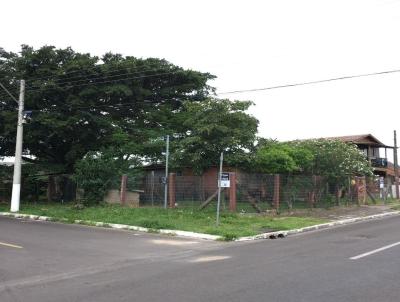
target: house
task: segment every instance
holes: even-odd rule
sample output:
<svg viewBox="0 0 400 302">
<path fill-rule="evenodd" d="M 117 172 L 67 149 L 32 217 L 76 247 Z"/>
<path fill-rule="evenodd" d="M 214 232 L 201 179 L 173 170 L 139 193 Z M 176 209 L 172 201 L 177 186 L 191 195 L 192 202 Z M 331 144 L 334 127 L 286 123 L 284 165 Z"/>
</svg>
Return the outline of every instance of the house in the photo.
<svg viewBox="0 0 400 302">
<path fill-rule="evenodd" d="M 359 135 L 344 136 L 332 137 L 325 138 L 327 139 L 338 140 L 347 143 L 351 143 L 355 144 L 370 162 L 373 169 L 375 175 L 387 178 L 393 180 L 395 175 L 395 171 L 393 163 L 388 161 L 387 153 L 387 149 L 393 149 L 393 147 L 386 145 L 379 140 L 371 134 L 363 134 Z"/>
</svg>

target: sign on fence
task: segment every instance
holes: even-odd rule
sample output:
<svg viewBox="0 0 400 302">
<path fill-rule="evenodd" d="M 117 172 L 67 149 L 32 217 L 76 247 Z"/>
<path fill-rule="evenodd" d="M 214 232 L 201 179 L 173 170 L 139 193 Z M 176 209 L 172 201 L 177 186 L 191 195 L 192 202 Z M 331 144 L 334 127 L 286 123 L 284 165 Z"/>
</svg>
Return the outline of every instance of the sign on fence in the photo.
<svg viewBox="0 0 400 302">
<path fill-rule="evenodd" d="M 229 188 L 230 186 L 230 176 L 228 172 L 222 172 L 220 178 L 220 187 L 223 188 Z"/>
<path fill-rule="evenodd" d="M 379 179 L 380 189 L 383 189 L 385 187 L 384 178 L 385 177 L 380 177 Z"/>
</svg>

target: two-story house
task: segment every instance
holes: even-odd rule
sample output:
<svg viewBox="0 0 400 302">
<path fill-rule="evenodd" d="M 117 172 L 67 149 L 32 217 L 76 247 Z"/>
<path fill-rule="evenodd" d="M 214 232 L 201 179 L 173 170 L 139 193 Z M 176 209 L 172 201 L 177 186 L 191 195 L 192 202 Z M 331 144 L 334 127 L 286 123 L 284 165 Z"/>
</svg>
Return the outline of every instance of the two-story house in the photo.
<svg viewBox="0 0 400 302">
<path fill-rule="evenodd" d="M 389 149 L 393 149 L 393 147 L 384 144 L 371 134 L 360 134 L 362 135 L 357 135 L 334 137 L 330 137 L 326 139 L 336 139 L 348 143 L 352 143 L 356 145 L 365 155 L 365 156 L 370 162 L 374 170 L 374 174 L 380 176 L 394 180 L 394 164 L 388 161 L 387 150 Z"/>
</svg>

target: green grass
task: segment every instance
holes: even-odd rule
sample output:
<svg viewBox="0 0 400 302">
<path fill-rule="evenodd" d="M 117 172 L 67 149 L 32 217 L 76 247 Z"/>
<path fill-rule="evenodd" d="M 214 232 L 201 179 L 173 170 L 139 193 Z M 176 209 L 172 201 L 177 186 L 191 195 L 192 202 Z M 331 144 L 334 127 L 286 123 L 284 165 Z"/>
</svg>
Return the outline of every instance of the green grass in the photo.
<svg viewBox="0 0 400 302">
<path fill-rule="evenodd" d="M 250 214 L 231 213 L 223 211 L 221 215 L 219 228 L 215 224 L 215 208 L 208 208 L 202 211 L 188 207 L 184 208 L 170 209 L 165 210 L 161 208 L 144 207 L 142 208 L 126 208 L 116 205 L 97 205 L 78 209 L 69 204 L 53 204 L 22 204 L 20 213 L 30 214 L 53 217 L 60 221 L 72 223 L 75 220 L 84 220 L 140 226 L 155 230 L 162 229 L 170 229 L 190 231 L 210 234 L 222 236 L 225 240 L 230 240 L 244 236 L 250 236 L 269 231 L 294 229 L 326 222 L 326 220 L 304 217 L 267 216 Z M 9 211 L 9 205 L 0 205 L 0 211 Z"/>
</svg>

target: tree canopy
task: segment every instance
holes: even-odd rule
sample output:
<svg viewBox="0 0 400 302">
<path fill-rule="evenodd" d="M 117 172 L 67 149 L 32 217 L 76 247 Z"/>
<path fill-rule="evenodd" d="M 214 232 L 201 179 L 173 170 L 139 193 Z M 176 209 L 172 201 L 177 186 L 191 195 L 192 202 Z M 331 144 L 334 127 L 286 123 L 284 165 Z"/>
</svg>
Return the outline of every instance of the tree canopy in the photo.
<svg viewBox="0 0 400 302">
<path fill-rule="evenodd" d="M 220 152 L 224 152 L 225 163 L 232 166 L 239 165 L 243 165 L 249 158 L 249 151 L 253 149 L 257 131 L 258 123 L 257 119 L 247 114 L 246 111 L 253 103 L 242 101 L 230 101 L 226 99 L 218 100 L 211 98 L 201 102 L 186 102 L 184 105 L 184 110 L 176 117 L 182 121 L 176 125 L 182 125 L 181 136 L 174 145 L 174 151 L 172 154 L 172 158 L 175 165 L 183 165 L 193 167 L 195 171 L 199 173 L 206 168 L 219 163 Z"/>
<path fill-rule="evenodd" d="M 44 165 L 45 169 L 65 173 L 74 173 L 76 168 L 82 169 L 86 165 L 96 166 L 98 162 L 115 158 L 116 160 L 152 163 L 163 161 L 164 142 L 163 137 L 169 133 L 171 137 L 171 164 L 192 166 L 199 172 L 206 167 L 217 163 L 221 151 L 225 151 L 227 163 L 232 164 L 248 160 L 247 152 L 253 148 L 258 122 L 255 118 L 245 113 L 252 102 L 220 100 L 213 97 L 214 89 L 207 83 L 216 77 L 208 73 L 184 69 L 165 60 L 153 58 L 145 59 L 108 53 L 101 57 L 75 51 L 71 48 L 57 49 L 51 45 L 37 49 L 24 45 L 18 54 L 0 49 L 0 82 L 17 95 L 19 79 L 26 79 L 25 109 L 33 112 L 31 121 L 25 125 L 23 148 L 33 156 L 25 160 Z M 16 118 L 16 103 L 0 91 L 0 155 L 7 156 L 13 155 L 15 146 Z M 108 153 L 106 157 L 97 156 L 99 151 Z M 80 161 L 87 156 L 87 162 Z"/>
<path fill-rule="evenodd" d="M 312 153 L 314 158 L 312 164 L 308 169 L 310 173 L 323 176 L 336 181 L 346 181 L 349 176 L 371 176 L 373 171 L 369 162 L 363 153 L 358 149 L 356 145 L 343 142 L 338 140 L 324 139 L 316 139 L 314 140 L 309 140 L 292 142 L 293 146 L 297 147 L 298 146 L 309 149 Z"/>
<path fill-rule="evenodd" d="M 144 59 L 108 53 L 100 58 L 86 53 L 79 53 L 70 48 L 58 49 L 52 46 L 46 46 L 36 49 L 24 45 L 19 55 L 0 49 L 0 81 L 12 92 L 18 92 L 18 79 L 26 79 L 25 109 L 33 111 L 32 121 L 25 125 L 24 142 L 24 149 L 34 156 L 35 163 L 42 163 L 64 172 L 69 173 L 73 171 L 75 163 L 90 151 L 97 151 L 104 147 L 113 146 L 116 142 L 127 141 L 130 148 L 129 152 L 146 156 L 160 154 L 160 148 L 151 144 L 158 136 L 171 132 L 171 116 L 181 110 L 184 102 L 205 100 L 214 90 L 206 83 L 215 77 L 210 74 L 181 68 L 164 60 L 154 58 Z M 0 155 L 7 156 L 13 154 L 15 145 L 16 103 L 1 92 L 0 105 Z"/>
<path fill-rule="evenodd" d="M 264 141 L 261 147 L 259 147 L 256 154 L 254 163 L 257 170 L 266 173 L 281 173 L 308 172 L 314 158 L 313 154 L 310 149 L 300 145 L 296 146 L 289 143 L 282 143 L 274 141 Z"/>
<path fill-rule="evenodd" d="M 347 180 L 347 176 L 360 175 L 372 175 L 372 169 L 368 161 L 365 157 L 355 145 L 342 142 L 337 140 L 321 139 L 313 140 L 295 141 L 283 143 L 263 140 L 255 154 L 254 164 L 253 168 L 264 173 L 300 173 L 324 176 L 328 179 L 338 182 Z"/>
</svg>

